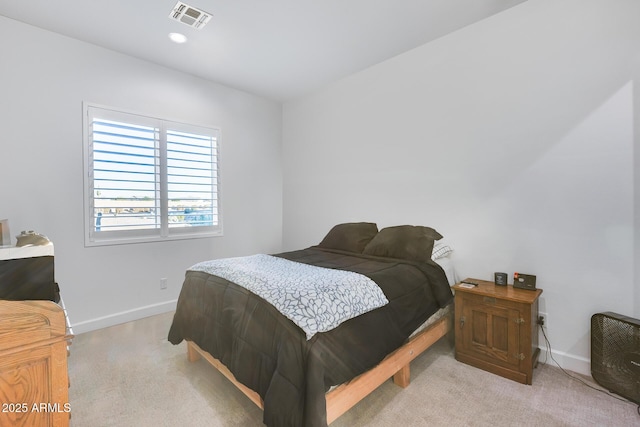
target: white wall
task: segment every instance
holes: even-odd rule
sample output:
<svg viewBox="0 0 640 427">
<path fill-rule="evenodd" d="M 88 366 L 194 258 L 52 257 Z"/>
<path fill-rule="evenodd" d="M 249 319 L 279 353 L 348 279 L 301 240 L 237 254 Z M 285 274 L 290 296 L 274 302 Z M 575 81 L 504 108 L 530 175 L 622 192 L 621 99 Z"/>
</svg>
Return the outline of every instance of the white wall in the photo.
<svg viewBox="0 0 640 427">
<path fill-rule="evenodd" d="M 638 124 L 639 86 L 640 2 L 629 0 L 530 0 L 504 12 L 335 83 L 307 97 L 284 104 L 283 112 L 284 218 L 284 250 L 317 244 L 333 224 L 349 221 L 376 221 L 380 227 L 401 224 L 418 224 L 436 227 L 454 247 L 459 276 L 491 280 L 494 271 L 536 273 L 542 293 L 541 310 L 547 313 L 548 335 L 556 358 L 568 369 L 589 373 L 591 314 L 608 310 L 639 317 L 640 301 L 634 277 L 634 214 L 634 151 L 634 127 Z"/>
<path fill-rule="evenodd" d="M 277 103 L 26 25 L 0 16 L 1 87 L 0 106 L 0 219 L 9 218 L 12 234 L 32 229 L 47 235 L 54 243 L 56 277 L 76 333 L 172 309 L 179 292 L 186 268 L 198 261 L 220 257 L 280 251 L 282 238 L 281 105 Z M 85 248 L 83 240 L 82 101 L 90 102 L 175 120 L 221 128 L 221 172 L 224 237 L 155 243 Z M 168 278 L 168 290 L 160 290 L 160 278 Z"/>
</svg>

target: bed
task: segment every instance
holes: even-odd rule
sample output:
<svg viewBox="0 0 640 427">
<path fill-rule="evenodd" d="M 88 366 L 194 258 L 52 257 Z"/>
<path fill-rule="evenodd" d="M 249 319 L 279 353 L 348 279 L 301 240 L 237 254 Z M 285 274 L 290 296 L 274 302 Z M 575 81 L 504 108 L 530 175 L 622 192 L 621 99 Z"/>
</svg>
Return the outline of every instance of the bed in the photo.
<svg viewBox="0 0 640 427">
<path fill-rule="evenodd" d="M 444 269 L 431 259 L 434 242 L 443 237 L 432 228 L 416 226 L 389 227 L 379 230 L 374 223 L 348 223 L 335 226 L 317 246 L 279 254 L 223 260 L 214 260 L 196 264 L 187 271 L 169 334 L 169 341 L 174 344 L 187 341 L 189 361 L 203 357 L 219 370 L 264 411 L 263 422 L 269 426 L 326 426 L 389 378 L 402 387 L 409 385 L 409 362 L 451 330 L 450 306 L 453 298 Z M 329 326 L 320 322 L 308 324 L 292 317 L 280 294 L 268 302 L 273 296 L 244 283 L 245 278 L 236 275 L 238 262 L 261 275 L 263 262 L 284 267 L 286 271 L 301 269 L 294 288 L 307 286 L 298 284 L 298 278 L 308 276 L 307 271 L 319 271 L 339 287 L 331 290 L 335 304 L 328 309 L 311 299 L 302 311 L 330 312 L 338 317 L 347 313 L 347 319 L 330 319 Z M 349 294 L 351 275 L 373 283 L 386 302 L 379 302 L 368 293 L 364 296 Z M 368 302 L 374 301 L 373 308 L 362 303 L 361 313 L 343 305 L 343 299 Z M 342 274 L 350 279 L 342 283 L 332 276 Z M 295 298 L 304 302 L 309 298 L 305 295 Z M 283 272 L 284 281 L 293 281 Z"/>
</svg>

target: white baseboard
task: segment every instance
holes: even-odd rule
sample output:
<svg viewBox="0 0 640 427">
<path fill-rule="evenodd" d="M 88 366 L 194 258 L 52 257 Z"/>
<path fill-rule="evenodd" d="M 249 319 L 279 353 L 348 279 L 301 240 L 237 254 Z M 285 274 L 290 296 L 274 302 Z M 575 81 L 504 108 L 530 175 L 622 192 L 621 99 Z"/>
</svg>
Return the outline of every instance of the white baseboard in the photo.
<svg viewBox="0 0 640 427">
<path fill-rule="evenodd" d="M 74 334 L 79 334 L 104 328 L 155 315 L 169 312 L 176 310 L 177 300 L 173 300 L 165 302 L 154 304 L 101 317 L 71 324 Z"/>
<path fill-rule="evenodd" d="M 548 353 L 548 347 L 540 347 L 539 363 L 544 363 L 553 366 L 557 366 L 558 363 L 562 369 L 578 373 L 584 375 L 591 376 L 591 365 L 590 360 L 582 357 L 551 349 L 551 354 Z M 551 356 L 553 356 L 553 361 Z"/>
<path fill-rule="evenodd" d="M 165 302 L 154 304 L 105 316 L 76 323 L 72 323 L 73 334 L 79 334 L 96 330 L 132 321 L 159 314 L 167 313 L 176 310 L 177 300 L 173 300 Z M 555 362 L 551 359 L 552 355 L 555 360 L 563 369 L 585 375 L 591 376 L 591 367 L 590 360 L 582 357 L 551 349 L 551 355 L 549 355 L 547 346 L 540 346 L 540 350 L 539 363 L 545 363 L 553 366 L 557 366 Z"/>
</svg>

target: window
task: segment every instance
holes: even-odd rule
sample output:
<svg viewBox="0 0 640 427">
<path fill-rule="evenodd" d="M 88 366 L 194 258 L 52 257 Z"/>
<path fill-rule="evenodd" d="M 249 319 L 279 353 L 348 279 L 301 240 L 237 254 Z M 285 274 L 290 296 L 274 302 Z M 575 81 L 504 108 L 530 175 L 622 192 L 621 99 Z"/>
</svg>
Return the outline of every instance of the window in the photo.
<svg viewBox="0 0 640 427">
<path fill-rule="evenodd" d="M 84 109 L 85 153 L 85 246 L 154 241 L 209 236 L 222 234 L 219 200 L 219 182 L 218 163 L 219 129 L 191 125 L 118 111 L 85 103 Z"/>
</svg>

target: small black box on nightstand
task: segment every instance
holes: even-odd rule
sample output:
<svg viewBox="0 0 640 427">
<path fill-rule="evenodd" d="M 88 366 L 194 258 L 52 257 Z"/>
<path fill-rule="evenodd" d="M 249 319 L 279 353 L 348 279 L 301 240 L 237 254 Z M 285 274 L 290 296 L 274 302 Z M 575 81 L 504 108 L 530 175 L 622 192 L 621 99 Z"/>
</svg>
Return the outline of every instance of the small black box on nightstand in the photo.
<svg viewBox="0 0 640 427">
<path fill-rule="evenodd" d="M 519 273 L 514 273 L 514 282 L 513 287 L 516 288 L 530 290 L 536 290 L 536 275 L 531 275 Z"/>
</svg>

